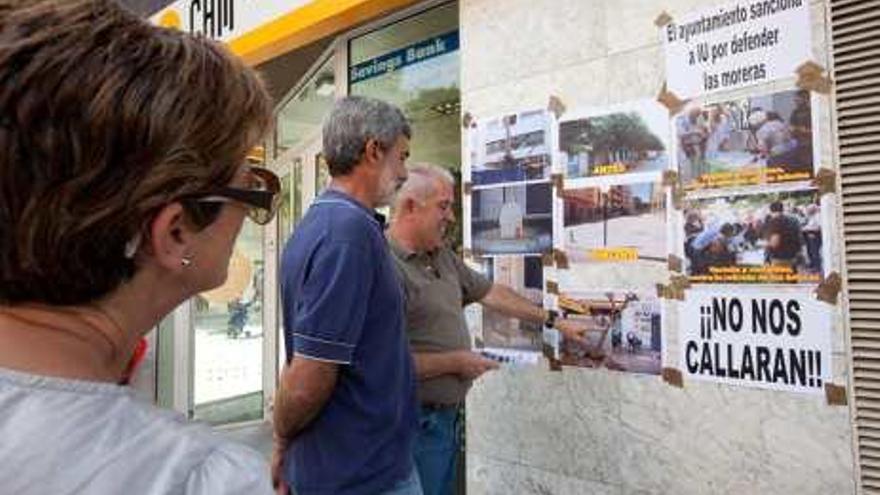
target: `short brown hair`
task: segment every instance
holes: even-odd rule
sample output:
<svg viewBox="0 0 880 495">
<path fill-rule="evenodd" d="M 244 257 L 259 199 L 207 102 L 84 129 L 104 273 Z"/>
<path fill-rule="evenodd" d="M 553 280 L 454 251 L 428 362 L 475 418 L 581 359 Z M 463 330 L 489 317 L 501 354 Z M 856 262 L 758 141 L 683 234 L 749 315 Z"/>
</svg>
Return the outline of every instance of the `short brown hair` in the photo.
<svg viewBox="0 0 880 495">
<path fill-rule="evenodd" d="M 88 303 L 108 294 L 135 273 L 134 261 L 125 256 L 126 243 L 142 231 L 163 206 L 186 196 L 202 193 L 230 182 L 250 149 L 262 139 L 271 122 L 271 102 L 258 76 L 216 42 L 151 25 L 109 0 L 0 0 L 0 303 L 35 302 L 63 305 Z"/>
</svg>

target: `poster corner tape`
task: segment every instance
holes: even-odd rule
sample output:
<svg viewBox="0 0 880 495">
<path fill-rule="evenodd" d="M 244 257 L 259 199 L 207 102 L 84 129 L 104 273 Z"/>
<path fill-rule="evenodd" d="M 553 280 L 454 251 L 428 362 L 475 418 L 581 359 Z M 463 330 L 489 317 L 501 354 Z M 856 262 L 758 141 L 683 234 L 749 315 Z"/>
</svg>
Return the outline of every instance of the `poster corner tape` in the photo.
<svg viewBox="0 0 880 495">
<path fill-rule="evenodd" d="M 470 112 L 466 111 L 463 113 L 462 120 L 462 127 L 465 129 L 469 129 L 474 122 L 474 118 L 473 116 Z"/>
<path fill-rule="evenodd" d="M 566 106 L 563 102 L 558 96 L 554 95 L 550 95 L 548 102 L 547 110 L 556 115 L 556 119 L 560 118 L 562 114 L 564 114 L 566 110 Z"/>
<path fill-rule="evenodd" d="M 824 67 L 813 61 L 807 61 L 799 66 L 796 70 L 798 78 L 796 84 L 798 88 L 816 92 L 822 94 L 826 94 L 830 93 L 832 85 L 831 79 L 824 75 L 825 71 Z"/>
<path fill-rule="evenodd" d="M 662 177 L 662 186 L 666 187 L 675 186 L 679 185 L 679 173 L 675 170 L 665 170 Z"/>
<path fill-rule="evenodd" d="M 676 115 L 687 102 L 687 100 L 682 100 L 674 93 L 668 90 L 667 82 L 666 84 L 665 81 L 657 97 L 657 101 L 665 107 L 666 107 L 670 115 Z"/>
<path fill-rule="evenodd" d="M 666 367 L 661 369 L 661 374 L 663 381 L 672 386 L 679 388 L 684 388 L 684 383 L 683 376 L 680 370 L 674 368 Z"/>
<path fill-rule="evenodd" d="M 816 298 L 831 305 L 836 305 L 842 286 L 842 280 L 840 276 L 837 272 L 832 272 L 816 287 L 815 292 Z"/>
<path fill-rule="evenodd" d="M 554 249 L 552 255 L 555 262 L 557 268 L 562 269 L 569 269 L 569 261 L 567 256 L 565 252 L 558 249 Z"/>
<path fill-rule="evenodd" d="M 824 388 L 827 405 L 845 406 L 848 404 L 846 387 L 831 383 L 825 383 Z"/>
<path fill-rule="evenodd" d="M 668 269 L 674 272 L 681 273 L 683 270 L 683 259 L 673 254 L 668 255 Z"/>
<path fill-rule="evenodd" d="M 551 280 L 547 280 L 549 281 L 546 281 L 546 290 L 548 294 L 559 295 L 559 287 L 557 282 Z"/>
<path fill-rule="evenodd" d="M 673 17 L 669 13 L 664 10 L 656 17 L 654 21 L 654 25 L 658 28 L 662 28 L 663 27 L 672 21 L 673 21 Z"/>
<path fill-rule="evenodd" d="M 836 192 L 836 177 L 837 175 L 835 171 L 826 167 L 821 167 L 816 174 L 812 181 L 813 186 L 815 186 L 821 195 L 828 194 Z"/>
</svg>

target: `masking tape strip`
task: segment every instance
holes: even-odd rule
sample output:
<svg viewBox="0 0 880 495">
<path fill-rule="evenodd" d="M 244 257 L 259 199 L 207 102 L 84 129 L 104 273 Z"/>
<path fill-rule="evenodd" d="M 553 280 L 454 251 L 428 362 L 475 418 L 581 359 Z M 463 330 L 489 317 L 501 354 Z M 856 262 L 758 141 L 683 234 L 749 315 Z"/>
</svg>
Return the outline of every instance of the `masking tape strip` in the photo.
<svg viewBox="0 0 880 495">
<path fill-rule="evenodd" d="M 657 17 L 654 22 L 656 27 L 661 28 L 665 26 L 673 20 L 673 17 L 665 11 L 662 11 Z"/>
<path fill-rule="evenodd" d="M 468 128 L 474 123 L 474 119 L 473 115 L 469 112 L 464 112 L 462 119 L 462 124 L 463 128 L 467 129 Z"/>
<path fill-rule="evenodd" d="M 663 174 L 662 181 L 662 186 L 667 187 L 676 187 L 679 183 L 679 175 L 677 171 L 673 170 L 665 170 Z"/>
<path fill-rule="evenodd" d="M 548 103 L 547 110 L 551 112 L 555 115 L 557 119 L 561 117 L 561 115 L 565 113 L 566 109 L 565 105 L 560 98 L 552 94 L 549 98 Z"/>
<path fill-rule="evenodd" d="M 818 190 L 821 196 L 822 195 L 836 192 L 836 175 L 835 171 L 825 167 L 819 168 L 819 170 L 814 178 L 813 177 L 812 183 Z"/>
<path fill-rule="evenodd" d="M 555 249 L 553 251 L 553 257 L 555 261 L 556 267 L 560 269 L 569 269 L 570 266 L 568 258 L 565 252 L 561 250 Z"/>
<path fill-rule="evenodd" d="M 546 292 L 549 294 L 558 295 L 559 293 L 559 287 L 557 282 L 548 280 L 547 282 L 546 280 Z"/>
<path fill-rule="evenodd" d="M 842 280 L 840 276 L 837 272 L 832 272 L 816 287 L 815 292 L 816 298 L 831 305 L 837 305 L 838 297 L 842 287 Z"/>
<path fill-rule="evenodd" d="M 668 257 L 668 269 L 671 271 L 681 273 L 683 269 L 683 260 L 679 257 L 671 253 Z"/>
<path fill-rule="evenodd" d="M 810 91 L 814 91 L 821 94 L 826 94 L 830 93 L 832 85 L 831 79 L 824 75 L 825 69 L 820 65 L 812 61 L 808 61 L 801 65 L 795 70 L 798 77 L 796 84 L 798 88 Z"/>
<path fill-rule="evenodd" d="M 680 98 L 672 92 L 668 91 L 666 83 L 665 82 L 656 100 L 668 109 L 670 115 L 678 114 L 687 101 Z"/>
<path fill-rule="evenodd" d="M 662 368 L 661 375 L 663 380 L 668 384 L 675 387 L 680 388 L 684 388 L 683 377 L 681 371 L 675 368 Z"/>
<path fill-rule="evenodd" d="M 825 383 L 824 386 L 827 404 L 829 405 L 846 406 L 848 403 L 846 388 L 843 386 L 836 385 L 831 383 Z"/>
</svg>

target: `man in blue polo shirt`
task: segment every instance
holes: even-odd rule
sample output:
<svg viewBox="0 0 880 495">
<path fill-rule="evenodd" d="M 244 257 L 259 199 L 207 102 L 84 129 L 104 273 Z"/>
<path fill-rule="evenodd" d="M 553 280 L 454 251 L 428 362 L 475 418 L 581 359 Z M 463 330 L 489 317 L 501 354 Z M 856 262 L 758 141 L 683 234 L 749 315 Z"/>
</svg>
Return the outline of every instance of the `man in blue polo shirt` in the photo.
<svg viewBox="0 0 880 495">
<path fill-rule="evenodd" d="M 314 202 L 285 247 L 280 273 L 287 358 L 276 397 L 274 416 L 275 446 L 272 475 L 282 489 L 291 487 L 297 495 L 366 494 L 420 495 L 422 491 L 411 459 L 417 413 L 413 365 L 405 335 L 402 287 L 384 237 L 384 221 L 372 208 L 389 204 L 407 175 L 405 161 L 409 154 L 410 127 L 399 108 L 370 98 L 348 97 L 337 103 L 323 126 L 323 148 L 333 182 Z"/>
</svg>

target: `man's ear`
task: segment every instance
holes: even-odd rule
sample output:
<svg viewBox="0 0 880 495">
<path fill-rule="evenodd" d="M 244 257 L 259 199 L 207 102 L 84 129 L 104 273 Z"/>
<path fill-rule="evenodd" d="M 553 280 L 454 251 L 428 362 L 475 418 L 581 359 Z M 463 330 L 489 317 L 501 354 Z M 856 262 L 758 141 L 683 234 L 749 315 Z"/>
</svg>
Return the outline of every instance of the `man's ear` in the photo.
<svg viewBox="0 0 880 495">
<path fill-rule="evenodd" d="M 372 138 L 367 140 L 364 146 L 364 160 L 368 163 L 375 164 L 381 162 L 381 145 L 376 139 L 372 139 Z"/>
<path fill-rule="evenodd" d="M 192 228 L 186 220 L 184 208 L 178 201 L 165 206 L 153 220 L 150 226 L 150 237 L 149 248 L 157 262 L 164 267 L 172 271 L 181 271 L 187 263 L 182 260 L 189 259 L 192 255 L 191 245 L 193 232 Z"/>
</svg>

